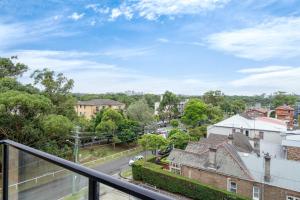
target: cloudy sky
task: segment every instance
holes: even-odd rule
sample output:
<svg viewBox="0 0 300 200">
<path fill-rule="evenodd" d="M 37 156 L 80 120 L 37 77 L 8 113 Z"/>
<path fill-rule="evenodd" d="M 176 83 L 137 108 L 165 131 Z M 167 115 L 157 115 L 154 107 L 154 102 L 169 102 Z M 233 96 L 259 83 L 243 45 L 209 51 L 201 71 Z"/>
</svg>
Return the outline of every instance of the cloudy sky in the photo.
<svg viewBox="0 0 300 200">
<path fill-rule="evenodd" d="M 155 93 L 161 93 L 167 90 L 182 94 L 201 94 L 205 91 L 219 89 L 228 94 L 251 94 L 270 93 L 280 90 L 296 93 L 300 93 L 300 2 L 296 0 L 160 0 L 42 0 L 0 0 L 0 57 L 7 57 L 13 55 L 18 55 L 20 61 L 26 63 L 32 70 L 37 69 L 48 68 L 60 72 L 75 80 L 74 92 L 87 92 L 91 93 L 116 92 L 131 90 Z M 29 82 L 29 73 L 20 79 L 24 82 Z"/>
</svg>

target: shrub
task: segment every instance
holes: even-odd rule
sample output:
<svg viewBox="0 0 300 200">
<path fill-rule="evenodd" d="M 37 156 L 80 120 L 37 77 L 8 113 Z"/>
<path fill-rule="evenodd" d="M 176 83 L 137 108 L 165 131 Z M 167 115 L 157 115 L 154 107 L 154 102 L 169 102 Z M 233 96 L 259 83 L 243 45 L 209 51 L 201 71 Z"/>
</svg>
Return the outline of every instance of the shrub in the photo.
<svg viewBox="0 0 300 200">
<path fill-rule="evenodd" d="M 189 179 L 185 177 L 163 170 L 161 166 L 152 163 L 141 161 L 136 161 L 132 167 L 133 179 L 136 180 L 142 181 L 160 188 L 173 193 L 177 193 L 188 197 L 193 199 L 200 200 L 244 200 L 248 199 L 237 195 L 223 190 L 217 189 L 207 185 L 202 184 L 195 180 Z"/>
</svg>

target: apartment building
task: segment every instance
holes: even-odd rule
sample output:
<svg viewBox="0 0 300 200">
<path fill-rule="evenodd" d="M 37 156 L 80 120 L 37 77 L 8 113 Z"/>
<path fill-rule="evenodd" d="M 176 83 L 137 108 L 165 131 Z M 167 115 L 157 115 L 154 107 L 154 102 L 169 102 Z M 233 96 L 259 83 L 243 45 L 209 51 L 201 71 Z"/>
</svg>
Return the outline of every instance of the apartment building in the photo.
<svg viewBox="0 0 300 200">
<path fill-rule="evenodd" d="M 84 101 L 78 101 L 75 107 L 76 112 L 78 115 L 79 116 L 83 116 L 88 119 L 90 119 L 98 112 L 103 109 L 108 108 L 119 110 L 124 110 L 125 108 L 125 104 L 120 102 L 108 99 L 92 99 L 94 100 Z"/>
</svg>

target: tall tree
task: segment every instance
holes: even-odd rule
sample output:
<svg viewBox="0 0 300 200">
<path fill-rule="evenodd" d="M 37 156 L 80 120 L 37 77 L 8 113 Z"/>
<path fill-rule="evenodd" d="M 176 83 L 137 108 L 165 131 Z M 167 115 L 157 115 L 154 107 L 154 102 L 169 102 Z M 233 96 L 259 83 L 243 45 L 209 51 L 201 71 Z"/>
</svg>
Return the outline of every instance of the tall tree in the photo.
<svg viewBox="0 0 300 200">
<path fill-rule="evenodd" d="M 145 126 L 150 123 L 154 120 L 153 116 L 153 112 L 149 107 L 145 99 L 141 99 L 141 100 L 135 102 L 130 105 L 127 110 L 127 114 L 130 119 L 137 121 L 143 126 Z"/>
<path fill-rule="evenodd" d="M 0 78 L 9 77 L 15 77 L 20 76 L 25 72 L 29 69 L 28 68 L 25 64 L 19 63 L 14 63 L 13 60 L 18 58 L 15 56 L 14 56 L 10 58 L 1 58 L 0 56 Z"/>
<path fill-rule="evenodd" d="M 293 94 L 289 94 L 285 92 L 279 91 L 275 93 L 272 97 L 272 106 L 274 109 L 279 106 L 284 105 L 284 104 L 294 106 L 296 102 L 298 99 L 298 97 L 297 96 Z"/>
<path fill-rule="evenodd" d="M 75 119 L 76 117 L 76 113 L 74 109 L 76 102 L 75 98 L 72 97 L 71 93 L 74 83 L 75 82 L 71 79 L 66 78 L 61 72 L 57 74 L 53 71 L 51 71 L 47 69 L 42 69 L 44 70 L 37 70 L 33 73 L 32 73 L 31 77 L 34 78 L 34 84 L 37 85 L 41 85 L 43 88 L 43 93 L 52 100 L 53 103 L 55 107 L 54 108 L 54 112 L 58 114 L 66 116 L 71 119 Z"/>
<path fill-rule="evenodd" d="M 189 100 L 185 107 L 184 112 L 184 113 L 181 119 L 183 123 L 189 126 L 194 127 L 198 126 L 205 122 L 208 118 L 207 114 L 207 110 L 208 106 L 202 101 L 198 99 L 192 99 L 190 100 Z"/>
<path fill-rule="evenodd" d="M 179 98 L 173 93 L 169 91 L 166 91 L 163 96 L 162 100 L 160 103 L 159 108 L 159 112 L 161 113 L 165 113 L 166 115 L 167 120 L 169 121 L 172 119 L 177 117 L 179 113 L 178 108 Z"/>
<path fill-rule="evenodd" d="M 170 142 L 170 144 L 174 145 L 175 148 L 184 149 L 187 145 L 190 139 L 190 138 L 189 134 L 186 133 L 182 131 L 179 130 L 175 132 L 175 133 L 168 137 L 168 139 Z"/>
<path fill-rule="evenodd" d="M 214 91 L 209 91 L 205 93 L 204 94 L 202 97 L 203 101 L 207 104 L 212 104 L 210 105 L 216 106 L 220 105 L 224 100 L 224 96 L 225 96 L 220 90 L 216 90 Z"/>
</svg>

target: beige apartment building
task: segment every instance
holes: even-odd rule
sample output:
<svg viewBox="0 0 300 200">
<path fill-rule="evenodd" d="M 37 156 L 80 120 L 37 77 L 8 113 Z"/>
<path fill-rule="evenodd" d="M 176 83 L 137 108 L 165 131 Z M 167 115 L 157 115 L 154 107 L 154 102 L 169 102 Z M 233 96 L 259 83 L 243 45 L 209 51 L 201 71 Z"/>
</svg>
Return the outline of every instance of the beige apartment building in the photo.
<svg viewBox="0 0 300 200">
<path fill-rule="evenodd" d="M 98 112 L 103 109 L 108 108 L 119 110 L 121 110 L 125 109 L 125 104 L 120 102 L 108 99 L 92 99 L 94 100 L 84 101 L 78 101 L 76 107 L 75 105 L 75 110 L 78 116 L 83 116 L 88 119 L 90 119 Z"/>
</svg>

